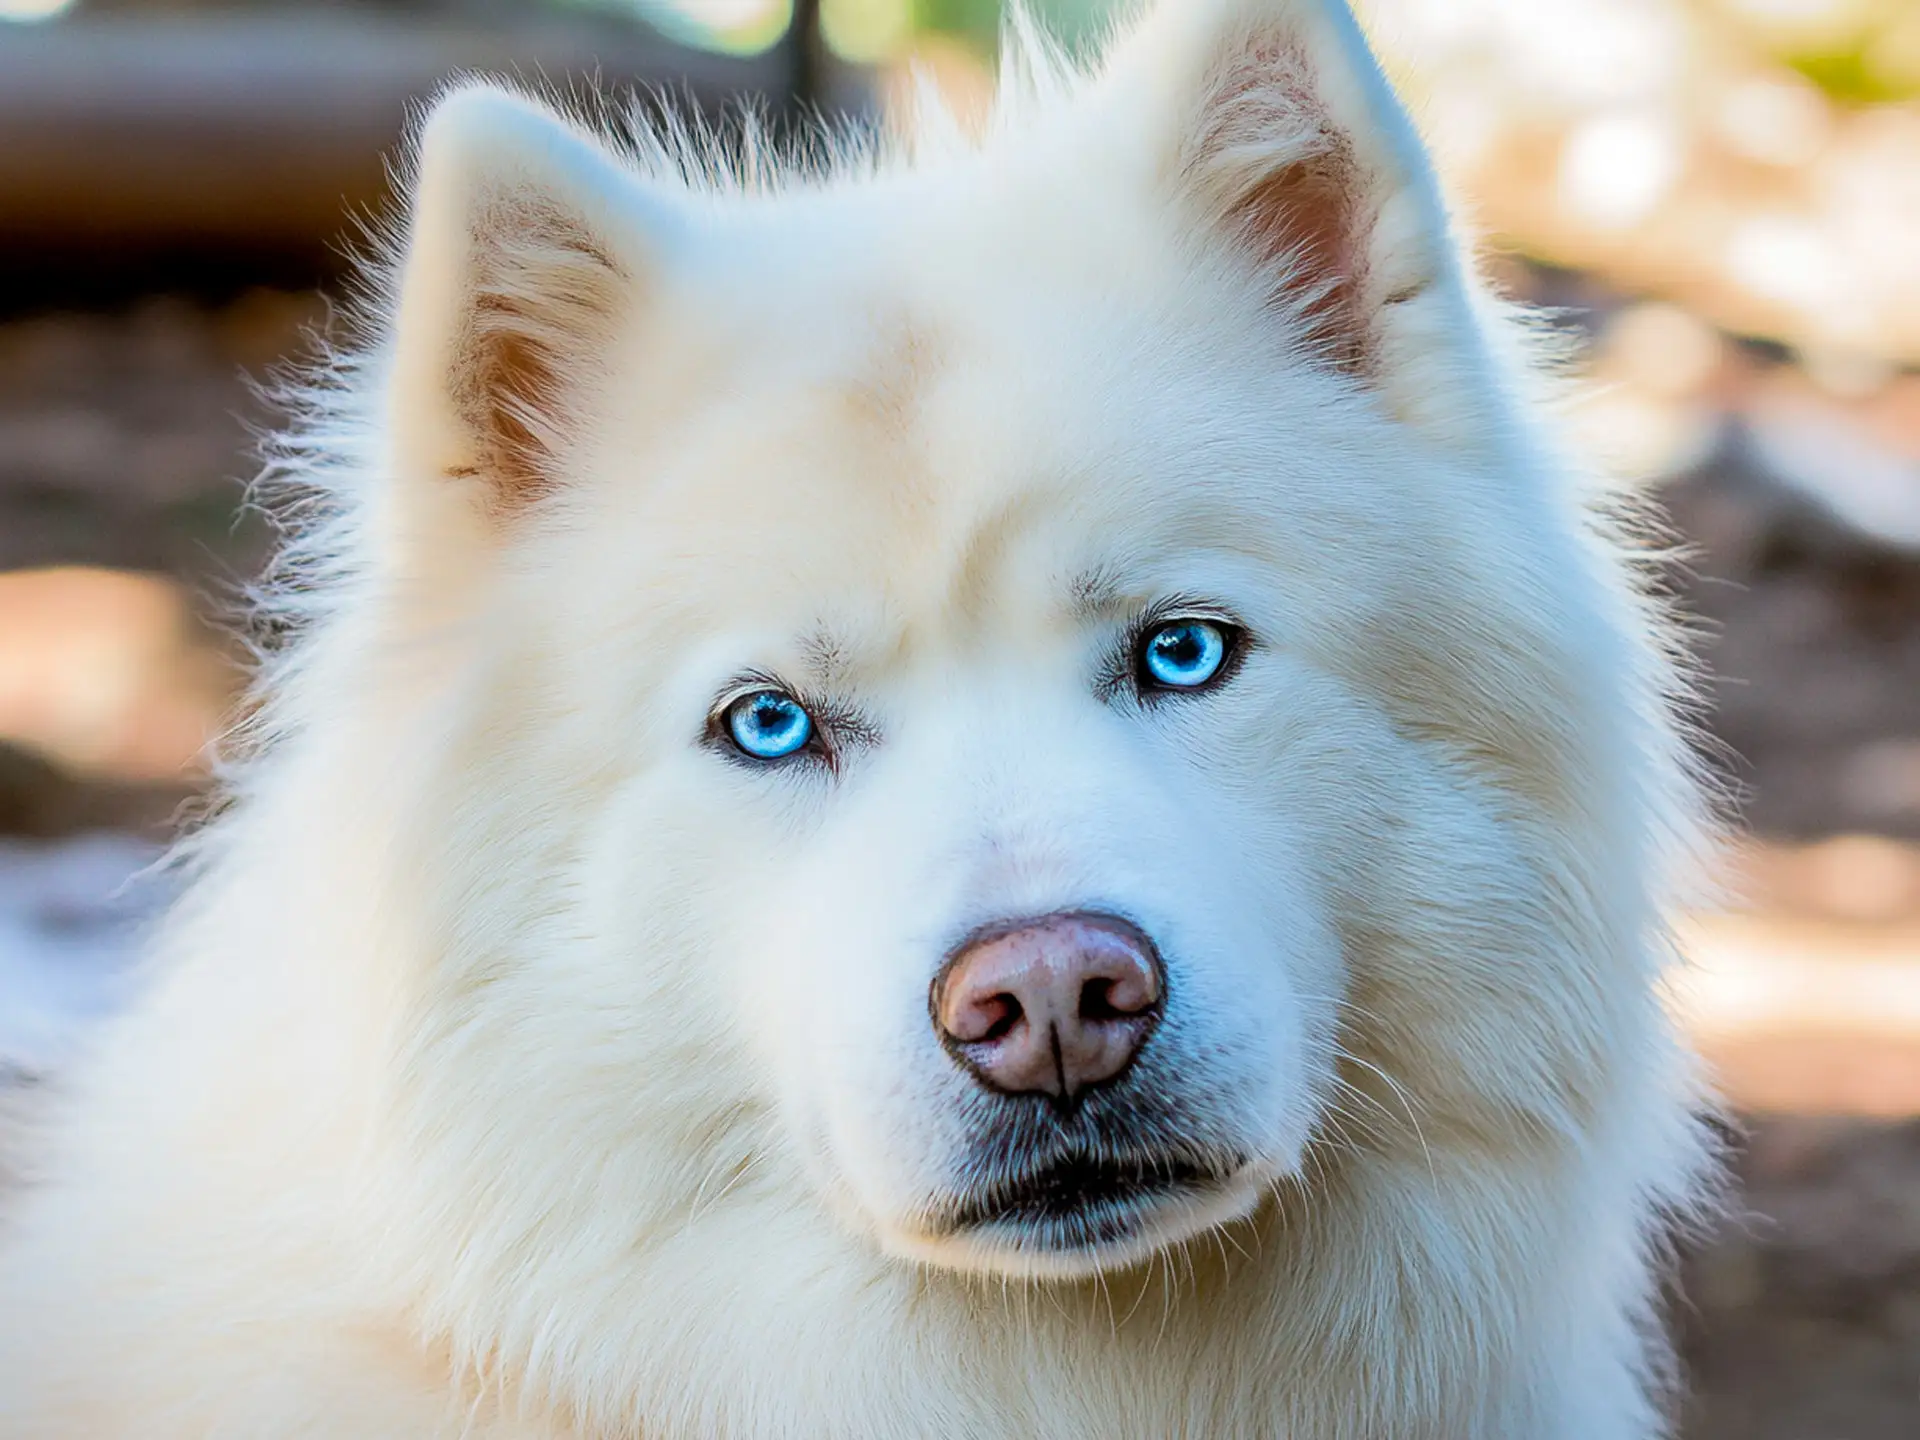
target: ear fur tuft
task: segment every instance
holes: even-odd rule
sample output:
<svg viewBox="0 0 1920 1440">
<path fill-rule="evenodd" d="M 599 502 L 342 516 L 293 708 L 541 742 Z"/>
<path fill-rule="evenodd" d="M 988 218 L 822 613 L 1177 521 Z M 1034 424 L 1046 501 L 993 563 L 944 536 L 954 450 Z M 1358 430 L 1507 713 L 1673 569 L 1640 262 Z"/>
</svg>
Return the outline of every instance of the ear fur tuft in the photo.
<svg viewBox="0 0 1920 1440">
<path fill-rule="evenodd" d="M 1149 90 L 1172 107 L 1171 174 L 1204 220 L 1245 251 L 1270 279 L 1275 300 L 1302 323 L 1311 351 L 1331 366 L 1423 406 L 1419 387 L 1403 384 L 1405 367 L 1431 363 L 1435 333 L 1473 334 L 1450 223 L 1420 141 L 1342 0 L 1164 0 L 1114 58 L 1120 76 L 1149 76 Z"/>
<path fill-rule="evenodd" d="M 407 469 L 477 482 L 487 511 L 506 514 L 538 500 L 559 482 L 557 463 L 582 397 L 592 389 L 593 364 L 645 287 L 649 241 L 659 222 L 644 186 L 599 145 L 547 110 L 494 88 L 471 86 L 450 92 L 437 103 L 421 129 L 395 336 L 394 423 Z"/>
</svg>

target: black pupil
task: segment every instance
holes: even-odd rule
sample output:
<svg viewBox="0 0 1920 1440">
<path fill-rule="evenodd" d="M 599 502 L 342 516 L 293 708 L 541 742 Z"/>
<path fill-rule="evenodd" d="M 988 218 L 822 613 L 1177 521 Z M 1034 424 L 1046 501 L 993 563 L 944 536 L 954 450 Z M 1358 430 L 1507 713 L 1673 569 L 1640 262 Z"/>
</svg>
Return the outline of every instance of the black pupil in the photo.
<svg viewBox="0 0 1920 1440">
<path fill-rule="evenodd" d="M 783 702 L 773 697 L 766 697 L 756 703 L 753 713 L 753 719 L 756 726 L 763 730 L 776 730 L 784 727 L 786 723 L 786 708 Z"/>
<path fill-rule="evenodd" d="M 1201 658 L 1204 648 L 1197 627 L 1187 625 L 1161 632 L 1155 647 L 1163 658 L 1178 668 L 1190 668 Z"/>
</svg>

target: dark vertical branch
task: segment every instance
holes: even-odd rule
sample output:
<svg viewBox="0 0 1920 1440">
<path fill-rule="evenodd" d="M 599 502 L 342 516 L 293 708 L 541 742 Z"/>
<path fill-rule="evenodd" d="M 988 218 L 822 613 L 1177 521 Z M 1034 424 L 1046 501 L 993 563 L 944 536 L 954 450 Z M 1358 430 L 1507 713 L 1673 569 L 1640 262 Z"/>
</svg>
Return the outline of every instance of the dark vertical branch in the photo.
<svg viewBox="0 0 1920 1440">
<path fill-rule="evenodd" d="M 794 110 L 801 116 L 819 116 L 827 109 L 827 87 L 825 42 L 820 23 L 820 0 L 793 0 L 792 19 L 787 39 L 787 46 L 791 59 L 791 99 Z"/>
</svg>

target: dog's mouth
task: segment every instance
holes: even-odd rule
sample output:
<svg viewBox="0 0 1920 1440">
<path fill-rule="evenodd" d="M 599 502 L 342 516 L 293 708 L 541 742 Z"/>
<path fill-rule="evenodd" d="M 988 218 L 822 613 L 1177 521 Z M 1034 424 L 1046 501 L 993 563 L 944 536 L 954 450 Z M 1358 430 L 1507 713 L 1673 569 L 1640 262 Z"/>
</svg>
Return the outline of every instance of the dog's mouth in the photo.
<svg viewBox="0 0 1920 1440">
<path fill-rule="evenodd" d="M 929 1229 L 949 1241 L 969 1242 L 969 1247 L 1011 1248 L 1031 1257 L 1085 1255 L 1116 1249 L 1136 1249 L 1160 1230 L 1191 1228 L 1169 1223 L 1178 1213 L 1210 1210 L 1246 1163 L 1242 1157 L 1199 1158 L 1172 1154 L 1119 1158 L 1071 1153 L 971 1190 L 940 1210 Z"/>
</svg>

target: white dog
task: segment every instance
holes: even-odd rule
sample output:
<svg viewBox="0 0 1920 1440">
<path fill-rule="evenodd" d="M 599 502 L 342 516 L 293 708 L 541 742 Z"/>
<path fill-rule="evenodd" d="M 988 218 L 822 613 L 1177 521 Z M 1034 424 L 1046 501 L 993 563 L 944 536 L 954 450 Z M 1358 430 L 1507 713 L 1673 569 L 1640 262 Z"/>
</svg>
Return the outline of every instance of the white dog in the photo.
<svg viewBox="0 0 1920 1440">
<path fill-rule="evenodd" d="M 535 105 L 485 87 L 448 94 L 420 133 L 407 234 L 370 342 L 313 389 L 287 465 L 308 496 L 283 593 L 301 633 L 263 679 L 260 749 L 192 856 L 193 884 L 161 935 L 152 985 L 52 1106 L 0 1253 L 0 1433 L 12 1437 L 869 1437 L 1625 1440 L 1663 1433 L 1667 1355 L 1653 1312 L 1662 1235 L 1708 1174 L 1691 1073 L 1659 1003 L 1669 874 L 1694 829 L 1662 627 L 1597 500 L 1544 440 L 1519 329 L 1469 274 L 1418 142 L 1345 10 L 1328 0 L 1166 0 L 1083 76 L 1021 42 L 984 136 L 925 115 L 915 140 L 814 173 L 717 178 L 696 141 L 649 137 L 618 150 Z"/>
</svg>

